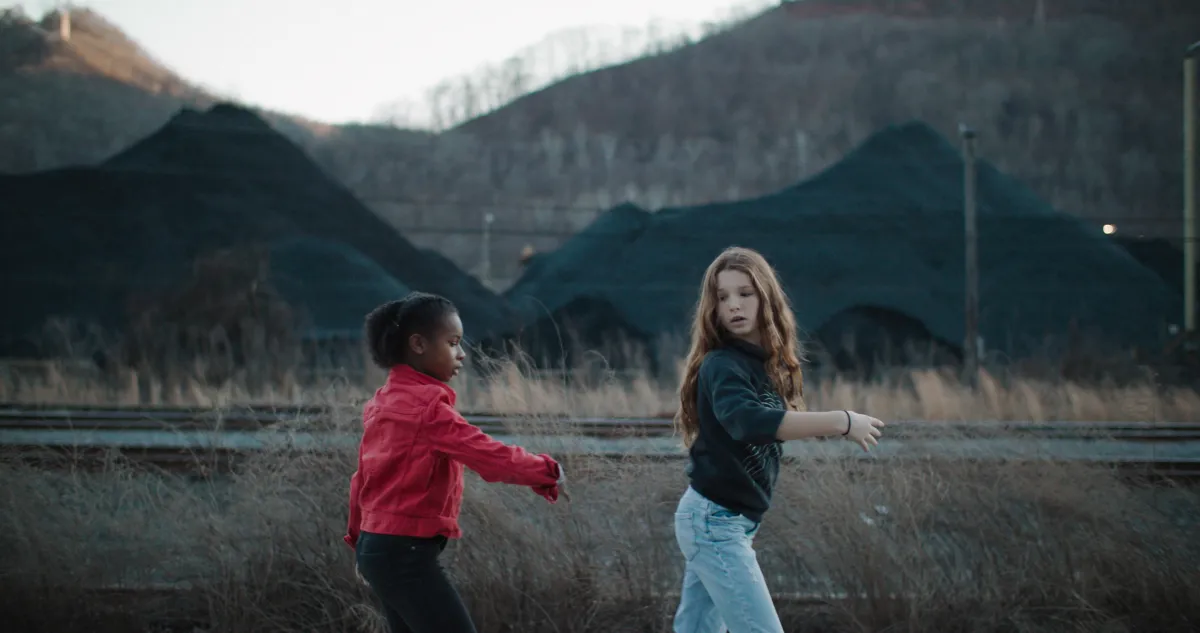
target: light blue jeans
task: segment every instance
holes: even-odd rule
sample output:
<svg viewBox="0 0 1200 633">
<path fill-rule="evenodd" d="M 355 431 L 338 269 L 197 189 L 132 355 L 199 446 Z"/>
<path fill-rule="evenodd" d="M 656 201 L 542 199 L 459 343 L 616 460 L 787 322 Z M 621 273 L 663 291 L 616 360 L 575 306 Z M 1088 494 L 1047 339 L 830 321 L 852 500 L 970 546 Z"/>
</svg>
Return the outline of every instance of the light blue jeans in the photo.
<svg viewBox="0 0 1200 633">
<path fill-rule="evenodd" d="M 677 541 L 686 562 L 680 603 L 675 616 L 674 633 L 723 633 L 727 628 L 730 633 L 784 633 L 752 545 L 759 526 L 756 522 L 711 501 L 689 487 L 680 500 L 675 515 L 675 532 Z"/>
</svg>

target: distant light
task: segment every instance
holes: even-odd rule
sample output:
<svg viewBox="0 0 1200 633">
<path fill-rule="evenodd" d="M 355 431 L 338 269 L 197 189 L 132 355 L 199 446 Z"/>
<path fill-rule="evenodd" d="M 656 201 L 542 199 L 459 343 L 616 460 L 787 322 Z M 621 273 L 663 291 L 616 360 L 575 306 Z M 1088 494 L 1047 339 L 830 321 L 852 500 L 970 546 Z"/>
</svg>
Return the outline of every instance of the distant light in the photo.
<svg viewBox="0 0 1200 633">
<path fill-rule="evenodd" d="M 1117 229 L 1116 224 L 1105 224 L 1102 229 L 1104 233 L 1110 235 L 1116 233 Z"/>
</svg>

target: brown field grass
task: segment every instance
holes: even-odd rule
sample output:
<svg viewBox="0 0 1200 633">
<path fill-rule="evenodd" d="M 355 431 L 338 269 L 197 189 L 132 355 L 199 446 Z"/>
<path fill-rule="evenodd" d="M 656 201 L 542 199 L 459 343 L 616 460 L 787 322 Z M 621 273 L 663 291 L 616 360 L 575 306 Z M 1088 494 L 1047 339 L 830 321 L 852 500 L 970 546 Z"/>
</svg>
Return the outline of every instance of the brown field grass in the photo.
<svg viewBox="0 0 1200 633">
<path fill-rule="evenodd" d="M 1200 499 L 1192 489 L 1138 487 L 1101 468 L 1047 462 L 985 466 L 904 458 L 855 466 L 836 460 L 802 470 L 788 466 L 756 547 L 788 631 L 1192 631 L 1200 620 L 1200 585 L 1194 582 L 1200 549 L 1189 537 L 1200 518 Z M 1 464 L 0 517 L 0 619 L 23 631 L 142 631 L 171 629 L 213 633 L 382 631 L 370 594 L 353 581 L 353 555 L 340 539 L 345 527 L 347 486 L 355 455 L 345 451 L 261 453 L 230 476 L 204 480 L 141 470 L 115 457 L 103 472 L 43 471 L 13 462 Z M 462 519 L 466 537 L 449 548 L 445 558 L 483 633 L 668 632 L 682 565 L 671 530 L 673 507 L 685 484 L 681 463 L 565 457 L 573 501 L 549 506 L 527 490 L 469 479 Z M 894 380 L 864 384 L 833 378 L 819 381 L 810 392 L 813 407 L 853 407 L 887 418 L 1198 419 L 1200 401 L 1195 393 L 1143 387 L 1091 387 L 985 376 L 977 393 L 959 386 L 943 373 L 914 371 Z M 514 366 L 487 382 L 468 378 L 459 385 L 465 409 L 541 414 L 647 415 L 672 409 L 672 386 L 643 378 L 577 383 L 534 377 Z M 367 372 L 364 378 L 301 388 L 301 381 L 255 393 L 232 387 L 192 387 L 157 393 L 160 404 L 347 402 L 364 398 L 379 376 Z M 151 401 L 128 381 L 126 388 L 71 374 L 63 364 L 39 380 L 6 381 L 0 400 L 121 404 Z M 168 596 L 97 594 L 95 588 L 167 586 L 179 591 Z M 360 422 L 351 410 L 337 424 L 353 429 Z"/>
<path fill-rule="evenodd" d="M 1191 490 L 1135 488 L 1098 469 L 1059 464 L 986 467 L 912 460 L 852 472 L 838 463 L 798 472 L 788 467 L 756 547 L 788 631 L 1191 631 L 1200 620 L 1200 587 L 1194 581 L 1200 550 L 1188 534 L 1200 515 L 1200 502 Z M 13 464 L 0 466 L 5 485 L 0 493 L 0 618 L 21 631 L 147 631 L 170 621 L 183 631 L 341 632 L 382 630 L 369 594 L 352 580 L 353 553 L 342 543 L 348 481 L 355 455 L 348 450 L 331 454 L 264 454 L 228 479 L 201 481 L 137 471 L 116 461 L 101 475 L 37 471 Z M 483 633 L 668 632 L 682 565 L 671 531 L 673 506 L 686 483 L 679 463 L 566 459 L 572 477 L 571 502 L 549 506 L 527 490 L 469 479 L 462 519 L 466 537 L 448 548 L 445 560 Z M 159 601 L 99 596 L 89 588 L 174 585 L 180 593 Z M 806 604 L 797 596 L 848 594 L 819 605 Z"/>
<path fill-rule="evenodd" d="M 978 388 L 966 387 L 949 369 L 901 369 L 869 382 L 833 375 L 810 378 L 805 397 L 811 409 L 847 408 L 869 412 L 885 419 L 955 421 L 966 420 L 1089 421 L 1200 421 L 1200 393 L 1187 387 L 1160 387 L 1152 381 L 1064 381 L 998 368 L 982 372 Z M 214 386 L 192 376 L 204 374 L 200 368 L 171 382 L 124 369 L 102 376 L 88 364 L 61 362 L 0 364 L 0 402 L 31 404 L 88 405 L 157 405 L 218 407 L 249 404 L 266 405 L 334 404 L 356 406 L 368 398 L 383 376 L 372 368 L 356 372 L 333 372 L 319 377 L 289 370 L 282 379 L 253 389 L 250 381 L 233 379 Z M 601 372 L 600 378 L 574 379 L 567 373 L 538 372 L 508 361 L 488 379 L 467 375 L 456 380 L 460 410 L 503 414 L 642 417 L 671 416 L 676 408 L 675 377 L 654 378 L 642 372 L 617 374 Z"/>
</svg>

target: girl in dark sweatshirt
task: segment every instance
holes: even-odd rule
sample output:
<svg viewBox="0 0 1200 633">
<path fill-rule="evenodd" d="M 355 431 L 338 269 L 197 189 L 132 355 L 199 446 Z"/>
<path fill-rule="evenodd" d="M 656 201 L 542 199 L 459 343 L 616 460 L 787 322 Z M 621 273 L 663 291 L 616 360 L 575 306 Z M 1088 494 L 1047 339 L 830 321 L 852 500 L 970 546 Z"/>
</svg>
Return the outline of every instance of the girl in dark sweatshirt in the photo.
<svg viewBox="0 0 1200 633">
<path fill-rule="evenodd" d="M 687 470 L 690 483 L 675 512 L 675 535 L 686 562 L 681 599 L 674 621 L 674 633 L 753 633 L 784 633 L 751 544 L 769 506 L 778 474 L 783 441 L 840 434 L 868 451 L 877 441 L 884 423 L 872 417 L 848 411 L 805 412 L 795 318 L 773 269 L 759 253 L 745 248 L 729 248 L 716 258 L 706 272 L 693 324 L 691 345 L 680 390 L 680 409 L 675 422 L 689 451 Z"/>
</svg>

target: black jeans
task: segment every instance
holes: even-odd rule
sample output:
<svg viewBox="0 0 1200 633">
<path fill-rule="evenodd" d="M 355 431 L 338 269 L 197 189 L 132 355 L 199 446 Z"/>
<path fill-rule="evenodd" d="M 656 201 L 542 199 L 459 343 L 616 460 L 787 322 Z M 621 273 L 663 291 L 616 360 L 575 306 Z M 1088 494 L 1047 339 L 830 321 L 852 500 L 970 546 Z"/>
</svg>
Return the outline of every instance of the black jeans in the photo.
<svg viewBox="0 0 1200 633">
<path fill-rule="evenodd" d="M 359 571 L 382 603 L 390 633 L 477 633 L 467 609 L 437 559 L 447 544 L 446 537 L 422 538 L 377 534 L 362 532 L 356 546 L 356 559 Z"/>
</svg>

